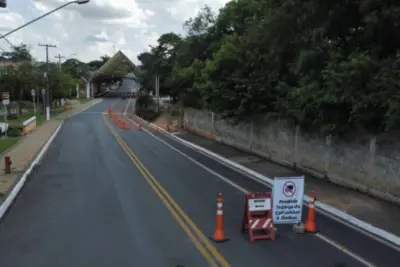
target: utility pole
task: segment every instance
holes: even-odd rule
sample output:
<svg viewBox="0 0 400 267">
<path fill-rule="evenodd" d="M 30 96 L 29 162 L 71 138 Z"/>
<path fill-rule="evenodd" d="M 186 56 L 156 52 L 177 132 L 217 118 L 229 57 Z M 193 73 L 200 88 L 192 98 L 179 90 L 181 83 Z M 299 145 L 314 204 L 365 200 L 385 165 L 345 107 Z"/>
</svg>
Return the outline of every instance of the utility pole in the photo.
<svg viewBox="0 0 400 267">
<path fill-rule="evenodd" d="M 48 52 L 49 48 L 56 48 L 56 46 L 55 45 L 45 44 L 38 44 L 38 46 L 45 47 L 46 53 L 46 64 L 47 72 L 44 73 L 44 76 L 46 84 L 46 102 L 45 106 L 46 114 L 46 120 L 50 120 L 50 93 L 48 76 L 49 66 L 49 54 Z"/>
<path fill-rule="evenodd" d="M 78 80 L 80 76 L 81 68 L 80 69 L 79 63 L 76 62 L 76 70 L 77 80 Z M 79 85 L 80 84 L 76 83 L 76 97 L 78 100 L 80 91 Z"/>
<path fill-rule="evenodd" d="M 59 68 L 61 72 L 61 59 L 66 58 L 60 54 L 57 54 L 59 55 L 54 57 L 58 59 L 58 60 Z"/>
<path fill-rule="evenodd" d="M 157 74 L 155 77 L 155 85 L 156 101 L 156 111 L 158 114 L 159 110 L 159 77 Z"/>
</svg>

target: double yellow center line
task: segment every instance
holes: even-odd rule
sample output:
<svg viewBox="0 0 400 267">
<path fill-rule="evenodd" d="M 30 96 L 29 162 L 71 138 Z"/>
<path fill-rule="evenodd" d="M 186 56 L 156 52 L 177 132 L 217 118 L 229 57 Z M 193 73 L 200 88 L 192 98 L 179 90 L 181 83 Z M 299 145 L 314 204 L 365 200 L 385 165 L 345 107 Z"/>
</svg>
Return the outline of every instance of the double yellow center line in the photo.
<svg viewBox="0 0 400 267">
<path fill-rule="evenodd" d="M 209 266 L 216 267 L 220 266 L 225 267 L 230 267 L 230 265 L 207 238 L 170 195 L 154 177 L 145 167 L 136 155 L 132 151 L 116 131 L 105 116 L 102 115 L 104 122 L 120 145 L 148 183 L 151 186 L 155 193 L 161 200 L 181 227 L 186 233 L 195 245 L 201 254 L 209 264 Z"/>
</svg>

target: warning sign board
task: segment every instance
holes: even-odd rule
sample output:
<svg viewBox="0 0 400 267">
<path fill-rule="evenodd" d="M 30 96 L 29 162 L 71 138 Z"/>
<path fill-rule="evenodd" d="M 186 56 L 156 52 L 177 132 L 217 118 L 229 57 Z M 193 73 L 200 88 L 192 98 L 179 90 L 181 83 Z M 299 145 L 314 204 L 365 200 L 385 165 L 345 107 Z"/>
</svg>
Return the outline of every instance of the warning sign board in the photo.
<svg viewBox="0 0 400 267">
<path fill-rule="evenodd" d="M 275 224 L 293 224 L 301 222 L 302 211 L 302 207 L 304 191 L 304 176 L 297 177 L 274 177 L 272 209 L 273 211 L 273 220 Z"/>
<path fill-rule="evenodd" d="M 271 199 L 269 198 L 261 198 L 259 199 L 249 199 L 248 201 L 248 205 L 249 211 L 266 211 L 271 209 Z"/>
<path fill-rule="evenodd" d="M 271 193 L 267 192 L 260 192 L 256 193 L 247 194 L 245 200 L 245 206 L 241 230 L 243 232 L 248 231 L 249 236 L 251 243 L 258 239 L 268 239 L 275 240 L 275 231 L 272 218 L 271 201 Z"/>
</svg>

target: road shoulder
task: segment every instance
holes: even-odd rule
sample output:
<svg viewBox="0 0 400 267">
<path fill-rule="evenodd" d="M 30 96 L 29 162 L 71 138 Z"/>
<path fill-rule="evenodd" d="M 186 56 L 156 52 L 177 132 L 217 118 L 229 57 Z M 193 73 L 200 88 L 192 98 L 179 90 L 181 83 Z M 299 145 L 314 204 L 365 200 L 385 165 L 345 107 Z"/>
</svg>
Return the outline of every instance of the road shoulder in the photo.
<svg viewBox="0 0 400 267">
<path fill-rule="evenodd" d="M 318 189 L 318 195 L 321 205 L 332 211 L 337 211 L 339 214 L 332 214 L 329 216 L 336 216 L 339 220 L 349 222 L 350 225 L 390 243 L 395 244 L 399 243 L 400 230 L 398 226 L 400 221 L 400 208 L 395 205 L 379 200 L 373 198 L 353 190 L 347 189 L 317 178 L 306 176 L 306 194 L 312 189 Z M 275 176 L 282 176 L 299 175 L 300 173 L 261 158 L 209 139 L 204 137 L 185 132 L 169 134 L 171 138 L 176 138 L 184 143 L 187 142 L 205 150 L 232 163 L 254 172 L 269 179 Z M 132 119 L 151 132 L 158 132 L 167 133 L 166 131 L 135 116 L 131 116 Z M 327 206 L 324 201 L 331 202 Z"/>
<path fill-rule="evenodd" d="M 327 181 L 306 175 L 306 186 L 305 190 L 307 194 L 314 189 L 317 193 L 318 200 L 375 226 L 400 236 L 400 207 L 383 201 L 378 200 L 353 190 L 338 186 Z M 301 175 L 303 174 L 293 170 L 268 161 L 264 159 L 239 150 L 206 138 L 185 132 L 175 135 L 182 139 L 200 146 L 232 161 L 271 178 L 275 176 L 286 176 Z"/>
</svg>

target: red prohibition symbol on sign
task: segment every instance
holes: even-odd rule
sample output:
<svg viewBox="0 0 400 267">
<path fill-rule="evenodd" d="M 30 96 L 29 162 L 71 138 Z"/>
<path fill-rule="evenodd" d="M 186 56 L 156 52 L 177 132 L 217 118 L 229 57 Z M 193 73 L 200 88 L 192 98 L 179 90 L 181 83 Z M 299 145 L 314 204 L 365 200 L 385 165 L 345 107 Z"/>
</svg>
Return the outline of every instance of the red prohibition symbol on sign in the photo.
<svg viewBox="0 0 400 267">
<path fill-rule="evenodd" d="M 287 197 L 291 197 L 295 194 L 296 190 L 296 184 L 291 181 L 287 181 L 283 186 L 283 194 Z"/>
</svg>

